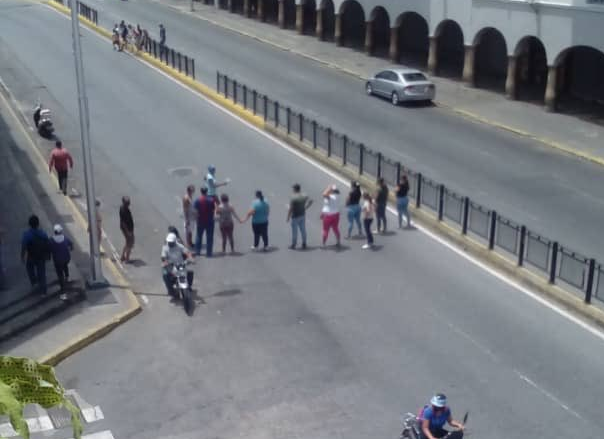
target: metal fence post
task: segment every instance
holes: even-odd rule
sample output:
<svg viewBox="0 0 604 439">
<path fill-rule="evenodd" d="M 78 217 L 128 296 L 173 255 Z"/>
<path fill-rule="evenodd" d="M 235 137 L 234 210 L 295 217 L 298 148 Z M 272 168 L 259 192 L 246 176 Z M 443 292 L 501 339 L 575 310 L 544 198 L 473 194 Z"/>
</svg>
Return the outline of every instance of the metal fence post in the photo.
<svg viewBox="0 0 604 439">
<path fill-rule="evenodd" d="M 327 149 L 327 156 L 330 157 L 331 157 L 332 145 L 332 139 L 333 133 L 331 129 L 332 128 L 328 128 Z"/>
<path fill-rule="evenodd" d="M 445 190 L 444 184 L 440 184 L 439 186 L 439 190 L 438 211 L 438 220 L 441 221 L 443 220 L 444 212 L 444 188 Z"/>
<path fill-rule="evenodd" d="M 558 242 L 553 242 L 552 247 L 552 252 L 550 270 L 549 282 L 550 284 L 554 284 L 555 282 L 557 265 L 557 261 L 559 246 Z"/>
<path fill-rule="evenodd" d="M 345 166 L 346 166 L 347 162 L 347 153 L 348 139 L 346 135 L 344 135 L 342 139 L 343 148 L 342 159 L 342 165 Z"/>
<path fill-rule="evenodd" d="M 179 73 L 182 72 L 182 61 L 181 54 L 179 51 L 177 54 L 178 65 L 178 69 Z"/>
<path fill-rule="evenodd" d="M 157 58 L 157 44 L 155 40 L 153 40 L 153 52 L 154 58 Z"/>
<path fill-rule="evenodd" d="M 237 82 L 235 79 L 233 82 L 233 102 L 236 103 L 237 103 Z"/>
<path fill-rule="evenodd" d="M 469 218 L 469 213 L 470 201 L 469 197 L 465 197 L 464 200 L 463 208 L 462 227 L 462 234 L 465 235 L 467 234 Z"/>
<path fill-rule="evenodd" d="M 194 80 L 195 78 L 195 61 L 192 57 L 191 59 L 191 76 Z"/>
<path fill-rule="evenodd" d="M 585 302 L 589 304 L 591 302 L 593 287 L 595 275 L 595 270 L 596 262 L 593 258 L 589 260 L 587 284 L 586 289 Z"/>
<path fill-rule="evenodd" d="M 492 211 L 491 214 L 490 220 L 489 235 L 489 250 L 492 250 L 494 247 L 495 239 L 496 223 L 497 215 L 496 211 Z"/>
<path fill-rule="evenodd" d="M 279 125 L 279 105 L 278 101 L 275 101 L 274 106 L 274 111 L 275 127 L 278 127 Z"/>
<path fill-rule="evenodd" d="M 312 137 L 313 135 L 312 141 L 313 149 L 316 149 L 317 147 L 317 123 L 314 119 L 312 122 L 313 132 Z"/>
<path fill-rule="evenodd" d="M 523 225 L 520 229 L 519 254 L 518 252 L 518 266 L 523 266 L 526 241 L 527 228 Z"/>
<path fill-rule="evenodd" d="M 217 71 L 216 76 L 216 89 L 219 94 L 220 91 L 220 72 Z"/>
<path fill-rule="evenodd" d="M 399 162 L 397 162 L 396 167 L 396 182 L 397 184 L 400 182 L 401 178 L 401 163 Z"/>
<path fill-rule="evenodd" d="M 228 87 L 229 79 L 227 75 L 225 75 L 223 76 L 224 80 L 224 97 L 227 98 L 228 98 Z"/>
<path fill-rule="evenodd" d="M 304 138 L 304 132 L 303 116 L 301 112 L 298 117 L 299 121 L 299 140 L 302 142 Z"/>
<path fill-rule="evenodd" d="M 263 111 L 264 121 L 266 122 L 268 119 L 268 99 L 266 95 L 264 95 L 263 98 Z"/>
<path fill-rule="evenodd" d="M 174 49 L 171 49 L 171 62 L 172 68 L 175 68 L 175 53 Z"/>
<path fill-rule="evenodd" d="M 185 72 L 186 76 L 189 76 L 189 62 L 188 64 L 189 59 L 187 55 L 184 55 L 185 65 Z M 217 86 L 217 90 L 219 93 L 218 84 Z"/>
<path fill-rule="evenodd" d="M 363 167 L 364 151 L 365 148 L 363 143 L 359 144 L 359 175 L 362 175 L 363 173 L 364 165 Z"/>
<path fill-rule="evenodd" d="M 419 208 L 421 207 L 421 198 L 422 184 L 423 178 L 421 173 L 417 173 L 417 181 L 416 200 L 416 207 Z"/>
<path fill-rule="evenodd" d="M 257 111 L 257 92 L 255 89 L 252 91 L 253 101 L 252 106 L 253 110 L 253 114 L 256 115 Z"/>
<path fill-rule="evenodd" d="M 244 83 L 243 88 L 243 103 L 244 109 L 247 109 L 247 87 Z"/>
<path fill-rule="evenodd" d="M 291 110 L 288 106 L 286 109 L 286 130 L 288 135 L 290 134 L 291 130 Z"/>
<path fill-rule="evenodd" d="M 377 157 L 377 178 L 381 178 L 382 176 L 382 154 L 381 152 L 378 152 Z"/>
</svg>

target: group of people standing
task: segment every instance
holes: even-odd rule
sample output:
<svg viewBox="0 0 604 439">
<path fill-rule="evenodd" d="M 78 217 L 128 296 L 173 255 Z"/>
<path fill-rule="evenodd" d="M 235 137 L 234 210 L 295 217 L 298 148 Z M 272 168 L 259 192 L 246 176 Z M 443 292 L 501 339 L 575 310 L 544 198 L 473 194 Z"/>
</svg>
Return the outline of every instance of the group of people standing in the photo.
<svg viewBox="0 0 604 439">
<path fill-rule="evenodd" d="M 132 44 L 138 52 L 143 49 L 150 38 L 147 30 L 141 28 L 138 23 L 136 27 L 131 24 L 126 24 L 123 19 L 118 26 L 117 22 L 112 29 L 112 42 L 114 50 L 123 51 L 127 44 Z M 160 49 L 165 45 L 166 33 L 164 26 L 160 23 Z"/>
<path fill-rule="evenodd" d="M 201 254 L 203 240 L 205 235 L 205 252 L 208 257 L 213 256 L 214 240 L 214 232 L 217 222 L 222 240 L 222 252 L 225 253 L 228 245 L 231 252 L 235 252 L 234 238 L 233 236 L 235 220 L 241 224 L 251 219 L 253 238 L 252 250 L 258 250 L 262 240 L 262 250 L 266 251 L 269 247 L 268 231 L 270 207 L 261 190 L 257 190 L 250 209 L 242 218 L 230 203 L 229 196 L 225 193 L 218 196 L 216 192 L 217 188 L 227 185 L 228 181 L 217 183 L 215 175 L 216 170 L 214 166 L 209 166 L 204 185 L 200 189 L 200 195 L 195 199 L 195 186 L 189 185 L 182 200 L 183 216 L 185 220 L 185 244 L 197 254 Z M 356 224 L 359 237 L 365 237 L 367 241 L 361 248 L 368 249 L 374 247 L 374 233 L 385 233 L 387 229 L 386 209 L 389 197 L 389 188 L 383 179 L 379 179 L 377 193 L 362 192 L 360 183 L 356 181 L 352 182 L 345 204 L 348 222 L 347 239 L 351 238 Z M 287 213 L 286 220 L 291 226 L 291 243 L 288 249 L 296 249 L 298 245 L 298 238 L 300 235 L 302 249 L 307 249 L 306 214 L 313 204 L 313 200 L 302 192 L 300 184 L 296 183 L 292 187 L 292 192 Z M 336 237 L 336 246 L 341 246 L 340 221 L 340 191 L 336 185 L 331 184 L 322 193 L 323 201 L 320 216 L 322 223 L 322 246 L 326 247 L 330 232 Z M 399 229 L 403 227 L 403 219 L 409 228 L 411 222 L 408 207 L 409 182 L 406 176 L 402 177 L 395 190 Z M 377 228 L 372 230 L 373 219 L 377 218 Z"/>
</svg>

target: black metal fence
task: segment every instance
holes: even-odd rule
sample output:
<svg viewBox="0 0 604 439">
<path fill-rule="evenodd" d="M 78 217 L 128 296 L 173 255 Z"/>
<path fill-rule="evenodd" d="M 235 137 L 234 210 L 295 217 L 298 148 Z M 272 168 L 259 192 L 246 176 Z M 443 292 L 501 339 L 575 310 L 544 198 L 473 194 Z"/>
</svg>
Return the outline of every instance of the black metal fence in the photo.
<svg viewBox="0 0 604 439">
<path fill-rule="evenodd" d="M 78 1 L 77 3 L 78 9 L 78 14 L 92 22 L 96 25 L 98 25 L 98 13 L 95 9 L 90 7 L 83 3 Z M 65 5 L 71 9 L 71 0 L 53 0 L 56 2 Z"/>
<path fill-rule="evenodd" d="M 216 82 L 217 92 L 254 113 L 311 148 L 320 151 L 361 175 L 371 178 L 383 178 L 391 186 L 395 186 L 403 174 L 407 175 L 410 185 L 409 196 L 414 199 L 415 206 L 431 213 L 438 219 L 456 228 L 464 235 L 471 235 L 488 248 L 515 262 L 519 266 L 525 266 L 553 284 L 560 282 L 582 296 L 588 304 L 595 297 L 604 302 L 604 265 L 541 235 L 491 209 L 472 201 L 469 197 L 458 194 L 439 182 L 403 166 L 400 162 L 394 161 L 343 134 L 338 133 L 316 121 L 217 71 Z"/>
<path fill-rule="evenodd" d="M 158 42 L 155 40 L 148 38 L 143 43 L 143 48 L 145 52 L 169 66 L 190 77 L 195 79 L 195 60 Z"/>
</svg>

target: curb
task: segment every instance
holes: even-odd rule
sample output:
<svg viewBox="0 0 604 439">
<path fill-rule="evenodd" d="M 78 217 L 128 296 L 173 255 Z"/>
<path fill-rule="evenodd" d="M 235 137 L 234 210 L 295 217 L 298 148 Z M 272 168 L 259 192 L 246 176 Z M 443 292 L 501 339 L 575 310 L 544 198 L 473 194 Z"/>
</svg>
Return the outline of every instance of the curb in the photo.
<svg viewBox="0 0 604 439">
<path fill-rule="evenodd" d="M 515 279 L 518 284 L 529 288 L 537 293 L 541 297 L 555 302 L 566 310 L 579 315 L 600 327 L 604 329 L 604 311 L 592 305 L 587 304 L 581 299 L 555 285 L 550 284 L 533 273 L 498 254 L 485 248 L 481 244 L 466 236 L 422 210 L 410 205 L 415 217 L 421 225 L 430 231 L 441 236 L 469 254 L 484 261 L 490 268 L 507 277 Z M 145 53 L 133 54 L 194 90 L 199 92 L 214 102 L 289 145 L 299 151 L 349 179 L 359 180 L 365 189 L 375 190 L 376 186 L 374 181 L 355 173 L 352 169 L 343 167 L 335 160 L 310 148 L 305 144 L 293 138 L 283 131 L 265 122 L 263 118 L 256 115 L 220 95 L 208 87 L 163 64 Z M 394 202 L 394 197 L 391 193 L 389 201 Z M 94 30 L 99 27 L 94 25 L 90 28 Z"/>
<path fill-rule="evenodd" d="M 454 113 L 474 122 L 476 122 L 509 132 L 514 134 L 534 141 L 563 153 L 579 158 L 604 167 L 604 157 L 599 156 L 587 153 L 565 145 L 550 139 L 542 137 L 500 122 L 485 118 L 479 115 L 459 107 L 443 103 L 442 101 L 434 100 L 435 106 Z M 194 15 L 198 19 L 204 21 L 216 26 L 255 40 L 279 49 L 302 57 L 313 61 L 332 69 L 336 70 L 360 80 L 366 80 L 366 77 L 339 65 L 296 50 L 279 44 L 236 28 L 202 16 Z M 185 13 L 179 7 L 168 4 L 162 4 L 165 6 L 181 13 Z"/>
</svg>

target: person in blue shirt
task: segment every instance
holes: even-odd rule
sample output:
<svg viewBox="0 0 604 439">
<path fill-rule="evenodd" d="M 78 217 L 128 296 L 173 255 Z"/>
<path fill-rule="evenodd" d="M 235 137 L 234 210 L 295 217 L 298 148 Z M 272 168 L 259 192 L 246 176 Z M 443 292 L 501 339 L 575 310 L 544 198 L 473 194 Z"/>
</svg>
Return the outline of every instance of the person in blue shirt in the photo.
<svg viewBox="0 0 604 439">
<path fill-rule="evenodd" d="M 217 197 L 216 189 L 225 186 L 229 183 L 228 179 L 221 183 L 216 182 L 216 170 L 215 166 L 211 165 L 208 168 L 208 173 L 205 178 L 206 184 L 208 191 L 208 195 L 213 197 Z"/>
<path fill-rule="evenodd" d="M 29 219 L 28 223 L 30 228 L 24 232 L 22 238 L 21 259 L 26 264 L 26 268 L 29 279 L 33 288 L 37 285 L 40 294 L 45 295 L 47 291 L 46 276 L 46 263 L 50 258 L 50 244 L 48 236 L 44 231 L 39 229 L 39 219 L 36 215 L 32 215 Z"/>
<path fill-rule="evenodd" d="M 420 423 L 420 439 L 433 439 L 445 437 L 450 432 L 444 429 L 446 423 L 460 430 L 456 438 L 462 439 L 463 435 L 464 425 L 460 422 L 453 419 L 449 408 L 447 405 L 447 399 L 444 394 L 440 393 L 432 397 L 429 405 L 425 406 L 420 415 L 418 420 Z"/>
<path fill-rule="evenodd" d="M 268 248 L 268 221 L 270 209 L 269 204 L 264 200 L 264 196 L 260 190 L 257 190 L 255 194 L 256 198 L 246 216 L 241 223 L 245 223 L 251 216 L 252 220 L 252 227 L 254 238 L 254 243 L 251 250 L 257 250 L 259 243 L 261 237 L 264 245 L 263 249 L 265 252 Z"/>
</svg>

